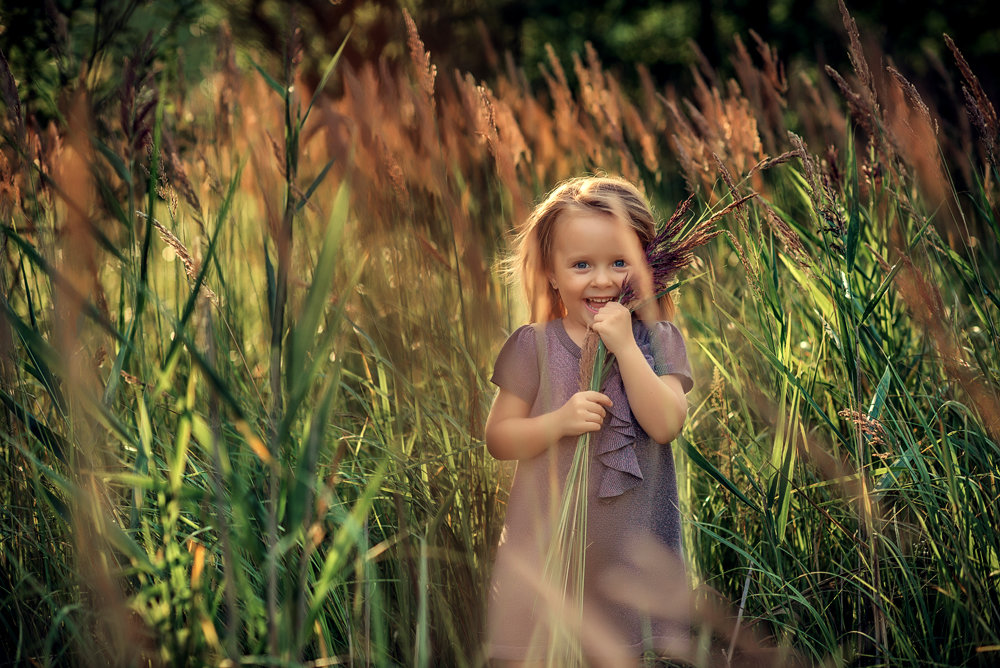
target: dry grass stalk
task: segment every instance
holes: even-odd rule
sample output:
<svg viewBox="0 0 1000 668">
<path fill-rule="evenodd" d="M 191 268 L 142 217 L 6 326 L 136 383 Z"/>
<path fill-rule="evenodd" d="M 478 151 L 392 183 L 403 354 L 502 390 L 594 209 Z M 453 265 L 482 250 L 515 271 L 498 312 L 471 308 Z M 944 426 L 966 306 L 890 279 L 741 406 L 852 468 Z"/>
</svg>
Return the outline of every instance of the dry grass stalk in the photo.
<svg viewBox="0 0 1000 668">
<path fill-rule="evenodd" d="M 799 152 L 795 150 L 789 150 L 775 157 L 768 157 L 761 160 L 749 170 L 749 174 L 759 171 L 765 171 L 777 166 L 785 163 L 798 156 Z"/>
<path fill-rule="evenodd" d="M 633 136 L 638 137 L 643 163 L 647 170 L 654 174 L 657 182 L 661 181 L 662 175 L 657 152 L 658 148 L 654 136 L 648 130 L 637 108 L 632 105 L 627 105 L 623 110 L 625 125 Z"/>
<path fill-rule="evenodd" d="M 551 69 L 551 75 L 545 68 L 541 69 L 546 80 L 553 103 L 553 114 L 556 128 L 563 146 L 570 146 L 575 139 L 575 134 L 572 130 L 577 127 L 576 112 L 572 91 L 568 83 L 565 72 L 554 50 L 550 44 L 546 44 L 546 51 Z"/>
<path fill-rule="evenodd" d="M 699 139 L 687 119 L 678 109 L 675 101 L 660 97 L 664 105 L 673 119 L 675 128 L 671 136 L 671 141 L 681 167 L 681 171 L 687 185 L 689 192 L 697 192 L 708 180 L 709 166 L 703 155 L 703 144 Z"/>
<path fill-rule="evenodd" d="M 608 137 L 613 143 L 613 148 L 617 148 L 619 164 L 619 170 L 625 178 L 634 183 L 641 182 L 640 173 L 632 151 L 626 143 L 626 120 L 631 111 L 633 116 L 637 116 L 634 107 L 621 90 L 615 78 L 608 78 L 608 86 L 604 97 L 606 101 L 602 106 L 605 116 L 605 121 L 604 127 Z M 633 134 L 633 137 L 641 141 L 640 137 Z M 602 125 L 598 119 L 598 127 Z"/>
<path fill-rule="evenodd" d="M 836 206 L 831 184 L 816 159 L 808 150 L 802 138 L 789 131 L 789 141 L 794 147 L 802 164 L 805 178 L 810 191 L 810 196 L 815 212 L 828 226 L 822 229 L 834 232 L 838 236 L 842 236 L 846 230 L 846 224 Z"/>
<path fill-rule="evenodd" d="M 695 72 L 695 101 L 683 99 L 686 116 L 680 112 L 675 101 L 660 97 L 676 124 L 672 137 L 685 179 L 693 192 L 702 189 L 711 197 L 713 183 L 716 177 L 713 154 L 718 155 L 737 172 L 743 174 L 763 158 L 761 141 L 756 118 L 752 112 L 750 103 L 734 81 L 730 81 L 725 98 L 718 88 L 708 86 L 705 80 Z"/>
<path fill-rule="evenodd" d="M 783 108 L 787 106 L 787 102 L 783 97 L 788 91 L 788 82 L 783 63 L 778 59 L 777 49 L 769 45 L 754 31 L 750 29 L 749 33 L 756 43 L 758 52 L 762 59 L 764 67 L 762 73 L 762 77 L 769 85 L 770 90 L 775 96 L 773 101 Z"/>
<path fill-rule="evenodd" d="M 830 66 L 826 66 L 825 70 L 834 81 L 847 102 L 851 116 L 858 125 L 871 137 L 875 137 L 876 119 L 873 110 L 863 95 L 856 92 L 836 70 Z"/>
<path fill-rule="evenodd" d="M 636 66 L 642 92 L 642 107 L 641 114 L 646 120 L 646 124 L 656 133 L 664 132 L 666 125 L 666 117 L 662 106 L 657 97 L 656 85 L 647 67 L 641 63 Z"/>
<path fill-rule="evenodd" d="M 766 43 L 757 33 L 749 31 L 755 42 L 763 63 L 762 69 L 755 66 L 752 58 L 738 35 L 734 37 L 736 53 L 731 59 L 742 89 L 759 121 L 758 126 L 763 138 L 767 152 L 777 152 L 777 143 L 779 138 L 784 138 L 785 126 L 782 111 L 788 105 L 785 96 L 788 90 L 788 83 L 783 64 L 777 59 L 777 51 Z"/>
<path fill-rule="evenodd" d="M 842 409 L 836 414 L 847 419 L 855 425 L 869 446 L 878 451 L 879 458 L 885 458 L 891 455 L 884 453 L 886 433 L 884 428 L 879 420 L 871 417 L 866 413 L 851 409 Z"/>
<path fill-rule="evenodd" d="M 715 222 L 734 211 L 741 212 L 745 209 L 748 200 L 758 197 L 755 192 L 733 201 L 721 210 L 699 225 L 697 234 L 692 234 L 689 238 L 697 244 L 703 243 L 723 232 L 713 229 Z M 751 287 L 759 299 L 763 299 L 760 278 L 760 272 L 733 233 L 726 229 L 725 234 L 733 244 L 740 261 L 746 272 Z"/>
<path fill-rule="evenodd" d="M 668 291 L 672 278 L 681 270 L 689 266 L 694 260 L 694 250 L 723 232 L 715 227 L 715 223 L 726 215 L 745 206 L 746 202 L 756 195 L 750 195 L 735 201 L 707 219 L 688 227 L 687 215 L 694 201 L 694 193 L 684 201 L 680 203 L 669 219 L 660 225 L 653 240 L 648 244 L 645 250 L 646 260 L 651 272 L 651 286 L 653 296 L 657 298 Z M 641 296 L 640 288 L 626 280 L 619 299 L 624 304 L 634 311 L 638 307 Z"/>
<path fill-rule="evenodd" d="M 757 193 L 752 193 L 742 196 L 736 199 L 717 212 L 713 213 L 710 218 L 698 227 L 704 226 L 709 237 L 715 236 L 718 232 L 708 232 L 708 230 L 715 222 L 729 214 L 734 212 L 739 212 L 743 211 L 748 201 L 757 197 Z M 704 241 L 698 241 L 697 244 L 704 243 Z"/>
<path fill-rule="evenodd" d="M 914 85 L 908 80 L 894 67 L 890 65 L 886 68 L 893 79 L 899 86 L 904 94 L 908 103 L 917 110 L 926 123 L 933 126 L 934 134 L 938 134 L 938 128 L 937 121 L 932 119 L 929 109 Z"/>
<path fill-rule="evenodd" d="M 848 53 L 852 66 L 860 82 L 866 102 L 872 114 L 877 118 L 877 98 L 874 85 L 874 80 L 862 47 L 859 30 L 855 21 L 848 11 L 843 0 L 837 0 L 842 19 L 850 41 Z"/>
<path fill-rule="evenodd" d="M 122 84 L 120 89 L 119 122 L 127 142 L 128 153 L 133 157 L 151 143 L 153 122 L 153 116 L 159 100 L 157 92 L 152 85 L 154 66 L 154 56 L 150 34 L 131 56 L 126 58 L 122 71 Z"/>
<path fill-rule="evenodd" d="M 0 51 L 0 98 L 4 102 L 7 112 L 7 117 L 13 129 L 14 143 L 16 149 L 22 152 L 26 152 L 26 132 L 22 108 L 15 78 L 4 55 Z"/>
<path fill-rule="evenodd" d="M 700 77 L 705 79 L 710 83 L 712 88 L 720 88 L 720 82 L 715 70 L 695 40 L 689 40 L 687 44 L 695 58 L 696 68 L 692 66 L 692 73 L 696 79 Z"/>
<path fill-rule="evenodd" d="M 80 327 L 84 299 L 94 290 L 93 278 L 96 274 L 96 243 L 92 228 L 94 222 L 91 217 L 96 198 L 94 184 L 90 176 L 90 167 L 95 159 L 90 141 L 91 121 L 87 97 L 82 93 L 77 93 L 70 102 L 66 114 L 69 126 L 66 148 L 56 179 L 59 192 L 65 206 L 58 232 L 58 239 L 62 249 L 59 267 L 62 280 L 56 282 L 54 299 L 57 315 L 58 348 L 64 351 L 74 351 L 83 344 Z M 71 364 L 70 383 L 79 387 L 88 386 L 97 379 L 80 377 L 81 370 Z"/>
<path fill-rule="evenodd" d="M 21 201 L 21 195 L 19 183 L 19 173 L 13 168 L 4 151 L 0 150 L 0 216 L 4 221 L 8 220 L 15 206 L 19 205 Z"/>
<path fill-rule="evenodd" d="M 945 33 L 944 38 L 947 45 L 952 52 L 964 80 L 962 90 L 968 114 L 980 133 L 990 162 L 994 167 L 1000 169 L 1000 154 L 998 154 L 998 141 L 1000 141 L 1000 126 L 995 108 L 987 96 L 978 78 L 972 71 L 964 57 L 951 38 Z"/>
<path fill-rule="evenodd" d="M 841 16 L 850 41 L 848 53 L 851 64 L 859 83 L 860 91 L 856 90 L 832 67 L 826 66 L 825 70 L 834 81 L 846 100 L 851 114 L 857 124 L 865 131 L 873 145 L 882 152 L 887 149 L 878 131 L 882 125 L 880 108 L 874 80 L 862 47 L 860 36 L 856 23 L 849 13 L 842 0 L 838 0 Z M 886 154 L 887 162 L 893 162 L 894 155 Z"/>
<path fill-rule="evenodd" d="M 813 259 L 803 244 L 798 234 L 781 217 L 767 201 L 762 198 L 758 198 L 758 202 L 765 214 L 764 218 L 771 230 L 778 238 L 785 251 L 797 264 L 801 269 L 807 269 L 813 264 Z"/>
<path fill-rule="evenodd" d="M 176 235 L 169 230 L 155 218 L 149 218 L 145 213 L 136 211 L 138 215 L 151 221 L 162 241 L 167 244 L 181 261 L 188 279 L 192 282 L 196 282 L 200 269 L 200 265 Z M 201 293 L 210 300 L 214 306 L 220 307 L 220 301 L 217 294 L 203 283 L 201 287 Z"/>
<path fill-rule="evenodd" d="M 387 176 L 400 203 L 405 207 L 410 199 L 404 172 L 399 163 L 386 144 L 385 140 L 380 137 L 374 137 L 378 158 L 383 171 Z"/>
<path fill-rule="evenodd" d="M 747 256 L 742 245 L 733 233 L 727 230 L 725 233 L 734 247 L 737 255 L 746 272 L 749 284 L 756 296 L 758 300 L 763 301 L 763 295 L 761 287 L 759 274 L 756 268 L 748 261 Z"/>
<path fill-rule="evenodd" d="M 417 77 L 421 89 L 429 104 L 433 107 L 434 103 L 435 80 L 437 72 L 436 65 L 431 63 L 430 54 L 425 50 L 424 45 L 418 33 L 416 25 L 408 11 L 404 8 L 402 13 L 406 24 L 408 36 L 408 46 L 411 58 L 416 69 Z"/>
<path fill-rule="evenodd" d="M 821 145 L 832 145 L 840 142 L 847 129 L 847 118 L 841 108 L 840 100 L 828 77 L 819 77 L 817 81 L 810 79 L 805 72 L 799 72 L 799 76 L 792 80 L 793 88 L 790 98 L 795 99 L 802 123 L 802 135 L 813 139 Z"/>
<path fill-rule="evenodd" d="M 600 337 L 592 330 L 588 329 L 581 351 L 579 384 L 578 385 L 579 391 L 586 391 L 590 389 L 593 377 L 593 368 L 597 354 Z"/>
<path fill-rule="evenodd" d="M 510 143 L 502 142 L 497 125 L 497 104 L 491 91 L 484 86 L 477 87 L 482 112 L 478 115 L 480 133 L 486 137 L 488 145 L 495 159 L 500 180 L 507 188 L 510 193 L 517 194 L 520 190 L 519 182 L 516 169 L 515 156 L 520 154 L 512 155 Z M 525 220 L 527 216 L 527 207 L 523 198 L 514 196 L 515 220 Z"/>
<path fill-rule="evenodd" d="M 738 200 L 741 196 L 739 190 L 731 173 L 723 161 L 718 154 L 713 153 L 713 157 L 719 174 L 725 183 L 734 202 Z M 740 207 L 736 209 L 736 216 L 737 221 L 745 235 L 749 236 L 749 213 L 745 207 Z"/>
<path fill-rule="evenodd" d="M 237 102 L 241 78 L 236 63 L 231 30 L 227 22 L 223 22 L 220 27 L 219 34 L 219 46 L 217 60 L 217 94 L 215 108 L 215 132 L 220 141 L 216 142 L 217 151 L 220 145 L 227 145 L 232 138 L 232 130 L 235 126 L 234 109 Z"/>
<path fill-rule="evenodd" d="M 946 370 L 972 402 L 991 438 L 995 441 L 1000 440 L 1000 389 L 989 380 L 989 376 L 974 368 L 966 359 L 965 353 L 955 334 L 938 287 L 915 266 L 908 256 L 902 255 L 903 267 L 897 276 L 896 285 L 899 295 L 908 306 L 915 320 L 928 335 L 930 341 L 944 364 Z"/>
<path fill-rule="evenodd" d="M 937 126 L 915 88 L 893 68 L 888 68 L 892 78 L 887 92 L 888 104 L 884 115 L 886 134 L 895 154 L 911 169 L 924 196 L 929 210 L 938 212 L 936 218 L 941 219 L 949 237 L 953 238 L 955 233 L 962 234 L 961 214 L 951 194 L 951 184 L 942 161 L 937 140 Z M 903 170 L 904 166 L 899 164 L 896 169 Z"/>
<path fill-rule="evenodd" d="M 111 500 L 113 496 L 99 472 L 113 469 L 110 450 L 99 446 L 106 435 L 85 406 L 101 395 L 103 384 L 93 365 L 94 354 L 88 351 L 99 348 L 83 315 L 86 297 L 94 292 L 97 273 L 97 245 L 94 233 L 97 198 L 92 169 L 95 157 L 90 139 L 93 128 L 89 99 L 82 90 L 71 97 L 62 111 L 67 121 L 66 142 L 60 165 L 54 175 L 64 206 L 56 210 L 58 230 L 55 265 L 60 279 L 53 281 L 54 332 L 53 343 L 65 361 L 65 372 L 62 377 L 70 436 L 74 446 L 70 452 L 70 474 L 79 493 L 71 505 L 72 538 L 77 572 L 84 600 L 89 600 L 95 614 L 86 622 L 93 645 L 89 650 L 109 661 L 111 657 L 128 662 L 136 658 L 135 649 L 141 646 L 142 629 L 136 624 L 123 595 L 119 574 L 125 569 L 122 560 L 107 542 L 108 525 L 115 521 Z"/>
<path fill-rule="evenodd" d="M 607 85 L 597 56 L 592 45 L 589 41 L 584 44 L 588 65 L 585 67 L 579 53 L 572 53 L 573 68 L 579 85 L 579 94 L 583 109 L 594 117 L 600 117 L 606 113 L 601 110 L 606 104 Z M 608 114 L 613 122 L 617 120 L 613 112 Z"/>
<path fill-rule="evenodd" d="M 162 149 L 159 163 L 161 167 L 160 176 L 165 182 L 169 183 L 172 190 L 179 191 L 182 198 L 188 203 L 201 230 L 204 235 L 203 212 L 201 203 L 191 184 L 184 166 L 184 162 L 179 157 L 177 148 L 171 132 L 167 129 L 161 135 L 161 141 Z"/>
</svg>

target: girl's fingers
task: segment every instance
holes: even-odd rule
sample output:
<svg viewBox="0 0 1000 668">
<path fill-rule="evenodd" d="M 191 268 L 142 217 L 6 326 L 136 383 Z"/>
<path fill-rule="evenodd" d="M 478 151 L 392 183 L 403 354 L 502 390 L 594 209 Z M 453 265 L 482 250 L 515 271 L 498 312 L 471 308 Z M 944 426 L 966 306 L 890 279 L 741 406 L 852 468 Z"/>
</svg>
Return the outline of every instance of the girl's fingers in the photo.
<svg viewBox="0 0 1000 668">
<path fill-rule="evenodd" d="M 595 406 L 589 410 L 587 417 L 588 421 L 595 423 L 599 426 L 602 424 L 606 416 L 606 411 L 600 406 Z"/>
<path fill-rule="evenodd" d="M 594 432 L 600 429 L 607 414 L 606 408 L 612 407 L 612 401 L 605 394 L 595 391 L 584 391 L 573 395 L 565 405 L 566 424 L 569 433 L 578 435 L 587 432 Z"/>
<path fill-rule="evenodd" d="M 581 393 L 585 396 L 585 398 L 593 402 L 609 407 L 613 405 L 611 399 L 606 395 L 596 391 L 589 390 Z"/>
</svg>

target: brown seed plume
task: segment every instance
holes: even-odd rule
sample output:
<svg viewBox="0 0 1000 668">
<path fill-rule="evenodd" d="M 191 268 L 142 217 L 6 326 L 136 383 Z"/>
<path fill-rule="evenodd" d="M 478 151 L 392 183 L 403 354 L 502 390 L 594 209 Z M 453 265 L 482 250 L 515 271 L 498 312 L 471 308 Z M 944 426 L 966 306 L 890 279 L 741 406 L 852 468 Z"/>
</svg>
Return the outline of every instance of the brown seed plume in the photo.
<svg viewBox="0 0 1000 668">
<path fill-rule="evenodd" d="M 579 391 L 585 391 L 590 390 L 593 377 L 593 369 L 597 353 L 599 341 L 599 336 L 592 330 L 588 329 L 581 351 L 579 382 Z"/>
<path fill-rule="evenodd" d="M 964 80 L 962 88 L 968 115 L 981 134 L 988 158 L 995 168 L 1000 160 L 998 153 L 998 142 L 1000 142 L 1000 126 L 995 108 L 987 96 L 978 78 L 973 72 L 962 54 L 951 38 L 945 33 L 944 38 L 947 45 L 952 52 Z"/>
<path fill-rule="evenodd" d="M 404 8 L 403 13 L 408 35 L 408 46 L 411 58 L 415 67 L 419 84 L 428 102 L 433 106 L 434 102 L 435 80 L 437 72 L 436 66 L 431 63 L 430 54 L 426 50 L 420 37 L 415 23 L 408 11 Z"/>
<path fill-rule="evenodd" d="M 939 355 L 947 371 L 970 400 L 982 418 L 985 428 L 993 439 L 1000 439 L 1000 390 L 986 376 L 967 361 L 965 353 L 953 330 L 941 293 L 936 284 L 915 266 L 908 256 L 902 255 L 903 267 L 896 278 L 896 285 L 900 295 L 909 308 L 915 320 L 929 336 L 929 340 Z"/>
</svg>

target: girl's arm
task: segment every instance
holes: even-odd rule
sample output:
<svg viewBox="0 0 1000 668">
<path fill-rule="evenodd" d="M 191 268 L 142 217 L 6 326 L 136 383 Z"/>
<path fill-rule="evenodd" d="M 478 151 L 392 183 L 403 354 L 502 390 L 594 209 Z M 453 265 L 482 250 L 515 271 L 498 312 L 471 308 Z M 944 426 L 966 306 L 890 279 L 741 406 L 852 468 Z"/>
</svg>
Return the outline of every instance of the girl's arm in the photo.
<svg viewBox="0 0 1000 668">
<path fill-rule="evenodd" d="M 649 365 L 637 344 L 633 344 L 632 349 L 627 348 L 620 353 L 615 353 L 632 413 L 645 431 L 655 442 L 663 444 L 671 442 L 680 432 L 686 419 L 687 403 L 679 376 L 673 375 L 658 376 Z"/>
<path fill-rule="evenodd" d="M 680 433 L 686 418 L 687 404 L 679 376 L 669 375 L 657 376 L 654 370 L 649 366 L 632 333 L 630 311 L 617 302 L 608 302 L 596 316 L 592 328 L 600 335 L 608 350 L 616 356 L 631 410 L 637 421 L 651 438 L 658 443 L 669 443 Z"/>
<path fill-rule="evenodd" d="M 578 392 L 557 410 L 529 418 L 531 406 L 515 394 L 501 388 L 490 410 L 485 427 L 485 439 L 488 450 L 492 456 L 500 460 L 526 459 L 539 455 L 562 438 L 599 430 L 606 414 L 605 408 L 611 406 L 612 402 L 605 394 L 592 391 Z"/>
</svg>

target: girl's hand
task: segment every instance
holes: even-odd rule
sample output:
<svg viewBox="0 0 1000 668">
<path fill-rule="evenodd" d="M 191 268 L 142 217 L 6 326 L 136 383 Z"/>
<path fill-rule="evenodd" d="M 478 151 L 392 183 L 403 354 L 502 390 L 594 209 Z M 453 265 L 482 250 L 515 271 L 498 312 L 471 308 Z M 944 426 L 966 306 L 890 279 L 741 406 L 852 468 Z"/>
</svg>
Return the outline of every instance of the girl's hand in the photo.
<svg viewBox="0 0 1000 668">
<path fill-rule="evenodd" d="M 599 392 L 593 391 L 582 391 L 572 395 L 566 403 L 556 411 L 560 430 L 565 436 L 578 436 L 587 432 L 594 432 L 599 430 L 606 415 L 606 408 L 612 407 L 612 402 L 609 397 Z"/>
<path fill-rule="evenodd" d="M 595 315 L 591 328 L 599 335 L 609 352 L 617 355 L 626 350 L 628 346 L 636 346 L 632 328 L 631 312 L 619 302 L 612 301 L 604 305 Z"/>
</svg>

